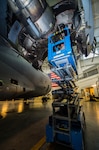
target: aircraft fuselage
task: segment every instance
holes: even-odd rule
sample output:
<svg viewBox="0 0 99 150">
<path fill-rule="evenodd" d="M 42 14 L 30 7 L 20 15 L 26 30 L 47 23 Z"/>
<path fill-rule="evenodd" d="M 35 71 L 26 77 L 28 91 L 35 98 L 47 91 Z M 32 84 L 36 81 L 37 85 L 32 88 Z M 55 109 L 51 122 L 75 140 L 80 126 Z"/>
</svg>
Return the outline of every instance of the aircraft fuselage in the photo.
<svg viewBox="0 0 99 150">
<path fill-rule="evenodd" d="M 17 98 L 21 98 L 21 97 L 26 99 L 27 98 L 31 98 L 35 96 L 45 95 L 46 94 L 50 91 L 51 87 L 51 82 L 48 76 L 41 71 L 39 70 L 37 70 L 27 61 L 19 54 L 14 50 L 14 49 L 2 46 L 0 46 L 0 100 L 3 100 Z"/>
</svg>

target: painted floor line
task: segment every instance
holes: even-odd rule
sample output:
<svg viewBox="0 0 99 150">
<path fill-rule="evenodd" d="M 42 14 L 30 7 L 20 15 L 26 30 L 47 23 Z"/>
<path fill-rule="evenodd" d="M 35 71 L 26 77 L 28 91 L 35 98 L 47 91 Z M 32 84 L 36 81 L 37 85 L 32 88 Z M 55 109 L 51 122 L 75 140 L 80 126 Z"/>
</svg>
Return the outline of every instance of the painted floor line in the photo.
<svg viewBox="0 0 99 150">
<path fill-rule="evenodd" d="M 46 137 L 44 136 L 41 140 L 36 143 L 38 144 L 35 144 L 31 150 L 39 150 L 43 145 L 46 141 Z"/>
</svg>

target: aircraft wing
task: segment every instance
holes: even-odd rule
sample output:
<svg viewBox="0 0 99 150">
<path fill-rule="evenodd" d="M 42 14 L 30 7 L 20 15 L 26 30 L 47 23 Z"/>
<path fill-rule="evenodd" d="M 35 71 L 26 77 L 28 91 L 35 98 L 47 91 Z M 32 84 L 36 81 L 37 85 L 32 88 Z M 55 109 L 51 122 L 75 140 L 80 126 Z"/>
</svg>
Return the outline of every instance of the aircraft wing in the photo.
<svg viewBox="0 0 99 150">
<path fill-rule="evenodd" d="M 83 7 L 85 15 L 84 14 L 86 26 L 85 31 L 86 36 L 89 35 L 89 42 L 92 46 L 94 39 L 94 24 L 93 15 L 92 8 L 92 4 L 91 0 L 82 0 Z"/>
</svg>

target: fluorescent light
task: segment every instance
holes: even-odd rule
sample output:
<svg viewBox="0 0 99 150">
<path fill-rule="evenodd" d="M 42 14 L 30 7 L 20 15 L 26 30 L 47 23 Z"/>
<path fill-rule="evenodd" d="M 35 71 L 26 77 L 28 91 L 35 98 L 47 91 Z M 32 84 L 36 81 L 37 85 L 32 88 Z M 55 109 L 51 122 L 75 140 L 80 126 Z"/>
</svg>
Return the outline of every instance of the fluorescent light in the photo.
<svg viewBox="0 0 99 150">
<path fill-rule="evenodd" d="M 92 87 L 96 87 L 96 84 L 93 84 Z"/>
</svg>

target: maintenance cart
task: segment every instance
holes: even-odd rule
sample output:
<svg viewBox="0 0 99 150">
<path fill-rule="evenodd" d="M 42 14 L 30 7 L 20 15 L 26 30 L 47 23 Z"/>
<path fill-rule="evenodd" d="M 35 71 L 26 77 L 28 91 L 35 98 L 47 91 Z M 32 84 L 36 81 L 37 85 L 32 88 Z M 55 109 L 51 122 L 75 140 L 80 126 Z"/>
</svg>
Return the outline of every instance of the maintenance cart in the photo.
<svg viewBox="0 0 99 150">
<path fill-rule="evenodd" d="M 47 126 L 46 127 L 46 140 L 49 144 L 53 142 L 57 143 L 70 147 L 75 150 L 84 150 L 84 138 L 85 122 L 85 118 L 84 113 L 80 104 L 79 94 L 77 92 L 77 88 L 75 84 L 75 80 L 77 79 L 77 65 L 76 58 L 73 51 L 72 47 L 72 43 L 70 35 L 70 31 L 68 27 L 66 27 L 59 30 L 55 33 L 50 35 L 48 39 L 48 60 L 49 62 L 52 66 L 52 71 L 61 78 L 57 79 L 53 79 L 53 82 L 56 82 L 60 87 L 60 89 L 52 91 L 52 95 L 56 94 L 58 95 L 58 99 L 54 99 L 53 103 L 52 104 L 53 112 L 51 116 L 49 116 L 49 122 Z"/>
</svg>

